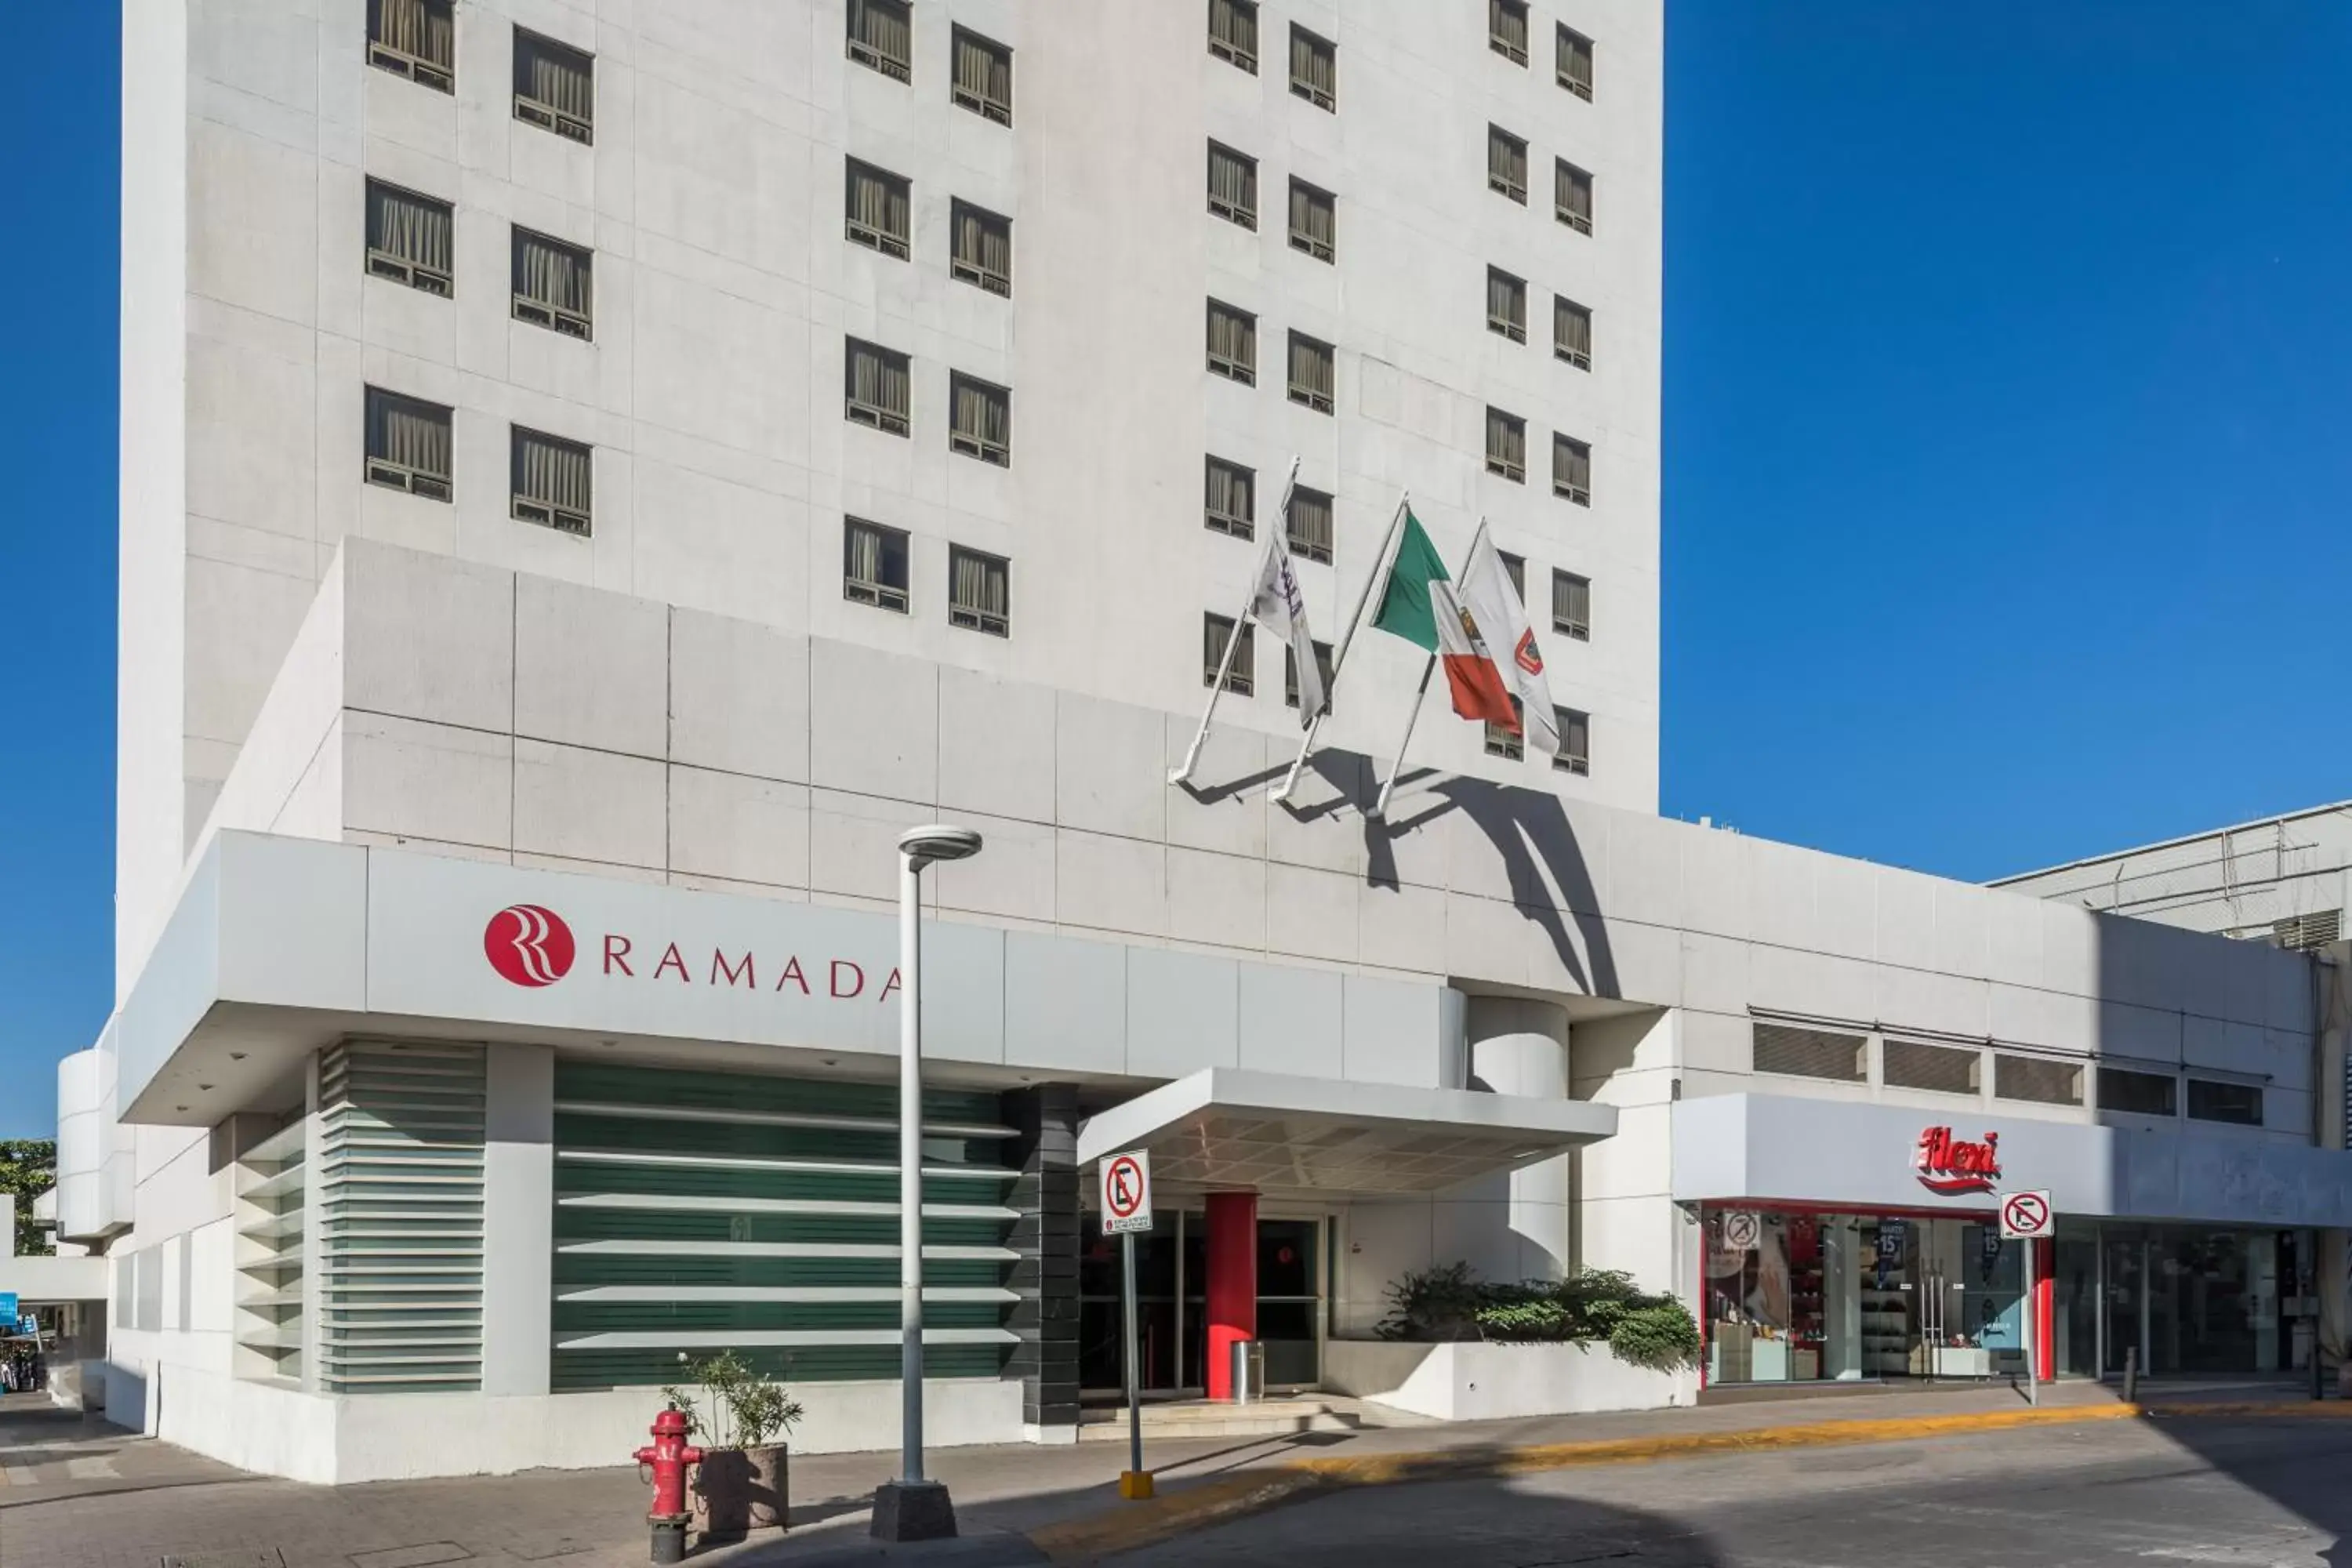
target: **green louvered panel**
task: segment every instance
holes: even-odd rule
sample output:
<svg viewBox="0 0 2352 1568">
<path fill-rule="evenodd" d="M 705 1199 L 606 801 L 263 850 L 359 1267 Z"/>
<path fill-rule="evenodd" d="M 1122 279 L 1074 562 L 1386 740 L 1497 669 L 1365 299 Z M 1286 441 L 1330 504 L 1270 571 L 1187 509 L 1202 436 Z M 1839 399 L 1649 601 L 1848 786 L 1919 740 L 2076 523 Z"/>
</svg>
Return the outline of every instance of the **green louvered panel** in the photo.
<svg viewBox="0 0 2352 1568">
<path fill-rule="evenodd" d="M 681 1359 L 730 1347 L 764 1371 L 793 1380 L 887 1378 L 898 1374 L 898 1103 L 895 1087 L 559 1061 L 556 1080 L 552 1386 L 579 1389 L 676 1381 Z M 937 1376 L 998 1375 L 1014 1336 L 1007 1330 L 1011 1171 L 1003 1161 L 1010 1141 L 994 1095 L 933 1091 L 925 1096 L 926 1312 L 927 1365 Z"/>
<path fill-rule="evenodd" d="M 352 1041 L 326 1051 L 320 1066 L 320 1257 L 321 1318 L 320 1382 L 331 1393 L 478 1389 L 481 1354 L 485 1063 L 482 1047 Z"/>
</svg>

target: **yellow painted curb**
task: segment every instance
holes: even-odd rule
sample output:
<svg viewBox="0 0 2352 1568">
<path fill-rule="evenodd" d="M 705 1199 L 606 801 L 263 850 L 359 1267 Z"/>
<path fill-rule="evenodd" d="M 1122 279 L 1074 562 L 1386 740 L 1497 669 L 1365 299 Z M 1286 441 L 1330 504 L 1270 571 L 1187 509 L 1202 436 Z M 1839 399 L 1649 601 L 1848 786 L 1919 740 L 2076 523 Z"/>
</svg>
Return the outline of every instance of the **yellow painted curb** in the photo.
<svg viewBox="0 0 2352 1568">
<path fill-rule="evenodd" d="M 1031 1543 L 1054 1563 L 1087 1563 L 1222 1524 L 1317 1493 L 1350 1488 L 1538 1473 L 1574 1467 L 1634 1463 L 1723 1454 L 1894 1442 L 2029 1427 L 2146 1418 L 2352 1417 L 2352 1401 L 2326 1403 L 2209 1402 L 2158 1405 L 2120 1403 L 1875 1419 L 1832 1420 L 1719 1432 L 1698 1432 L 1497 1448 L 1469 1446 L 1454 1449 L 1304 1458 L 1231 1475 L 1106 1511 L 1039 1528 L 1028 1533 Z"/>
</svg>

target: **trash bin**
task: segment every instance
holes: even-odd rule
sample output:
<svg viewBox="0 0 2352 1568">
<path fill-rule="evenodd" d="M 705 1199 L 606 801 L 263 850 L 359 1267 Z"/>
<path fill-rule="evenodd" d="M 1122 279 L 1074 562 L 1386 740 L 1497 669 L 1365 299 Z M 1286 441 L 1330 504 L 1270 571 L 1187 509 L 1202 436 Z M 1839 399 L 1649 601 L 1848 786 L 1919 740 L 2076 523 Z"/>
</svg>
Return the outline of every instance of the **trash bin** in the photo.
<svg viewBox="0 0 2352 1568">
<path fill-rule="evenodd" d="M 1265 1396 L 1265 1347 L 1262 1342 L 1252 1339 L 1234 1341 L 1230 1345 L 1231 1362 L 1231 1399 L 1236 1405 L 1259 1403 Z"/>
</svg>

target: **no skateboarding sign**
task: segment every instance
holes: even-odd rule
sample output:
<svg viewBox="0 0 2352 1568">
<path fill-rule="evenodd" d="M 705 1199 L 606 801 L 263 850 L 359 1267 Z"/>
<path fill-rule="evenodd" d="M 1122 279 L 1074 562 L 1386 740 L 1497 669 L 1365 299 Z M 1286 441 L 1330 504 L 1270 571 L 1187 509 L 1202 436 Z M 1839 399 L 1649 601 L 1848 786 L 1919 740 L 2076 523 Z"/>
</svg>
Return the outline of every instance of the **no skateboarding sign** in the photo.
<svg viewBox="0 0 2352 1568">
<path fill-rule="evenodd" d="M 2002 1199 L 2000 1214 L 2002 1237 L 2011 1239 L 2037 1239 L 2053 1234 L 2053 1219 L 2050 1196 L 2046 1189 L 2010 1194 Z"/>
<path fill-rule="evenodd" d="M 1139 1151 L 1113 1156 L 1100 1164 L 1100 1192 L 1103 1236 L 1134 1232 L 1149 1232 L 1152 1227 L 1149 1161 L 1147 1152 Z"/>
</svg>

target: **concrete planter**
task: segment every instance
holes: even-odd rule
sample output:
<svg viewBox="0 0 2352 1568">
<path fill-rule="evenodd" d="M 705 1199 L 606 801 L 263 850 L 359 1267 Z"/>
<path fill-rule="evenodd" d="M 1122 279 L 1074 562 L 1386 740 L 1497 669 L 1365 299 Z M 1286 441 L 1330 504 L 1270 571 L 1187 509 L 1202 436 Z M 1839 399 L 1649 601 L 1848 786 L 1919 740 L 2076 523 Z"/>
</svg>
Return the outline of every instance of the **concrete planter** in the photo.
<svg viewBox="0 0 2352 1568">
<path fill-rule="evenodd" d="M 694 1528 L 700 1542 L 729 1542 L 741 1539 L 753 1530 L 784 1528 L 788 1503 L 787 1450 L 783 1445 L 765 1445 L 754 1447 L 711 1449 L 697 1468 L 690 1496 Z"/>
<path fill-rule="evenodd" d="M 1623 1363 L 1606 1343 L 1494 1343 L 1479 1342 L 1433 1343 L 1334 1340 L 1325 1345 L 1323 1388 L 1443 1420 L 1482 1420 L 1655 1408 L 1695 1403 L 1696 1382 L 1695 1373 L 1664 1373 Z"/>
</svg>

